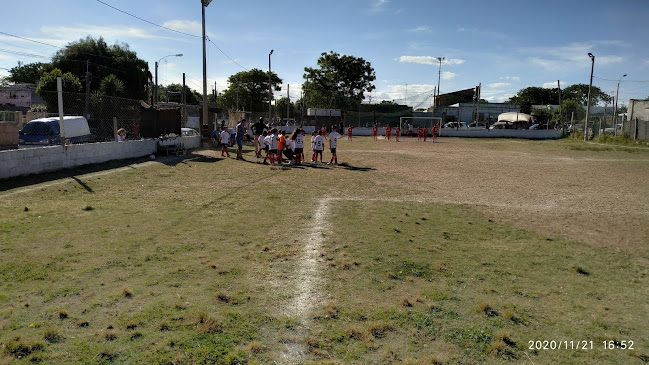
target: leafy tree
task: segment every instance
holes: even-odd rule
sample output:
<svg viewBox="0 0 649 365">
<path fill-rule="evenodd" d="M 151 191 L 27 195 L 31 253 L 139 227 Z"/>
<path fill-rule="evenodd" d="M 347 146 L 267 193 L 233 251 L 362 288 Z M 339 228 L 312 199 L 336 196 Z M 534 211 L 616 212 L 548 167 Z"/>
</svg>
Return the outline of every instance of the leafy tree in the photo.
<svg viewBox="0 0 649 365">
<path fill-rule="evenodd" d="M 159 86 L 159 95 L 162 100 L 162 95 L 165 95 L 166 91 L 178 94 L 171 100 L 181 103 L 181 94 L 183 90 L 183 86 L 177 83 L 173 83 L 163 87 Z M 194 105 L 199 104 L 202 99 L 202 95 L 185 85 L 184 89 L 185 93 L 186 100 L 186 104 Z M 209 93 L 208 96 L 208 102 L 213 102 L 213 94 Z"/>
<path fill-rule="evenodd" d="M 563 118 L 562 118 L 564 122 L 569 122 L 571 119 L 574 112 L 574 120 L 579 121 L 585 118 L 586 112 L 583 106 L 578 102 L 574 100 L 569 99 L 563 101 L 561 111 Z M 559 121 L 559 110 L 555 110 L 553 116 L 552 121 Z"/>
<path fill-rule="evenodd" d="M 554 105 L 558 104 L 559 100 L 559 96 L 557 87 L 553 89 L 538 87 L 528 87 L 521 90 L 514 96 L 509 99 L 509 102 L 519 104 L 525 103 L 529 103 L 532 105 Z"/>
<path fill-rule="evenodd" d="M 303 85 L 304 94 L 307 104 L 312 107 L 351 109 L 356 109 L 358 105 L 364 98 L 364 92 L 370 92 L 376 88 L 371 83 L 376 80 L 375 72 L 370 63 L 361 58 L 336 53 L 332 51 L 328 53 L 322 53 L 317 62 L 320 68 L 306 68 L 303 76 L 306 81 Z"/>
<path fill-rule="evenodd" d="M 77 93 L 81 91 L 82 87 L 79 79 L 69 72 L 63 74 L 60 69 L 55 69 L 50 72 L 45 72 L 42 77 L 36 89 L 36 93 L 44 100 L 48 108 L 48 110 L 52 112 L 58 110 L 57 78 L 61 76 L 62 82 L 62 89 L 64 92 L 64 108 L 70 108 L 76 99 L 74 96 L 68 93 Z"/>
<path fill-rule="evenodd" d="M 49 72 L 45 72 L 42 77 L 36 89 L 36 91 L 39 96 L 43 97 L 43 93 L 48 92 L 57 91 L 57 78 L 60 77 L 62 78 L 62 90 L 65 92 L 79 92 L 82 90 L 82 86 L 78 78 L 74 76 L 71 72 L 66 72 L 64 75 L 61 70 L 57 68 Z"/>
<path fill-rule="evenodd" d="M 588 93 L 589 85 L 583 84 L 576 84 L 568 87 L 563 90 L 563 100 L 573 100 L 583 105 L 587 105 Z M 610 96 L 597 87 L 593 86 L 591 90 L 591 105 L 596 105 L 602 103 L 611 103 L 614 99 Z"/>
<path fill-rule="evenodd" d="M 151 77 L 148 67 L 148 63 L 138 58 L 136 53 L 130 50 L 128 44 L 116 44 L 109 47 L 101 36 L 98 40 L 89 36 L 84 39 L 69 44 L 54 55 L 52 62 L 53 67 L 68 71 L 80 78 L 86 79 L 86 69 L 88 68 L 91 74 L 90 91 L 100 90 L 100 81 L 111 74 L 115 74 L 124 83 L 124 97 L 135 99 L 147 99 L 146 86 Z"/>
<path fill-rule="evenodd" d="M 108 76 L 101 80 L 100 87 L 100 91 L 104 94 L 108 96 L 115 96 L 119 97 L 124 95 L 124 83 L 113 74 L 108 75 Z"/>
<path fill-rule="evenodd" d="M 296 116 L 296 106 L 292 103 L 290 101 L 287 97 L 283 97 L 275 101 L 275 116 L 278 116 L 280 118 L 288 118 L 287 111 L 287 105 L 289 109 L 289 115 L 295 118 Z"/>
<path fill-rule="evenodd" d="M 16 84 L 21 83 L 31 83 L 35 84 L 42 76 L 46 71 L 51 71 L 51 65 L 43 63 L 38 62 L 32 63 L 13 68 L 9 70 L 9 76 L 5 79 L 8 81 Z"/>
<path fill-rule="evenodd" d="M 258 112 L 268 110 L 269 94 L 269 74 L 256 68 L 248 71 L 243 71 L 229 77 L 229 87 L 223 93 L 219 95 L 218 102 L 222 107 L 234 110 L 238 103 L 239 109 L 251 108 L 249 111 Z M 271 73 L 271 87 L 276 91 L 281 91 L 281 86 L 282 81 L 275 73 Z"/>
<path fill-rule="evenodd" d="M 546 108 L 536 108 L 532 110 L 531 115 L 533 115 L 538 123 L 540 124 L 544 124 L 552 120 L 553 116 L 553 112 L 550 110 Z"/>
</svg>

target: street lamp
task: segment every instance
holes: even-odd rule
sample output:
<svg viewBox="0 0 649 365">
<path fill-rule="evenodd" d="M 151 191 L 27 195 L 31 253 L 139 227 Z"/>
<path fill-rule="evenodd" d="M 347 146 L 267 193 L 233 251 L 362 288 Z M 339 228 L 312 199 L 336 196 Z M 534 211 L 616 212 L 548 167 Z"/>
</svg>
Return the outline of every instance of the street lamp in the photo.
<svg viewBox="0 0 649 365">
<path fill-rule="evenodd" d="M 588 141 L 588 122 L 590 114 L 591 91 L 592 85 L 593 72 L 594 68 L 594 63 L 595 57 L 592 53 L 588 53 L 589 58 L 590 56 L 591 62 L 591 68 L 590 79 L 588 95 L 587 106 L 586 115 L 586 119 L 584 133 L 584 141 Z"/>
<path fill-rule="evenodd" d="M 163 57 L 157 61 L 155 63 L 155 94 L 154 92 L 155 97 L 154 104 L 157 105 L 158 103 L 158 68 L 159 62 L 165 58 L 174 56 L 175 57 L 183 57 L 183 54 L 172 54 Z"/>
<path fill-rule="evenodd" d="M 205 8 L 209 5 L 212 0 L 201 0 L 202 8 L 202 40 L 203 62 L 203 125 L 208 125 L 208 119 L 207 96 L 207 80 L 206 57 L 206 42 L 205 19 Z M 199 125 L 199 134 L 202 134 L 202 126 Z"/>
<path fill-rule="evenodd" d="M 269 120 L 269 122 L 272 116 L 271 106 L 273 97 L 272 90 L 271 71 L 271 54 L 272 56 L 274 50 L 272 48 L 269 54 L 269 114 L 268 112 L 269 116 L 268 115 Z"/>
<path fill-rule="evenodd" d="M 613 123 L 614 135 L 617 136 L 617 109 L 619 94 L 619 86 L 622 78 L 628 76 L 625 74 L 623 75 L 622 75 L 618 81 L 617 86 L 615 102 L 613 117 Z"/>
</svg>

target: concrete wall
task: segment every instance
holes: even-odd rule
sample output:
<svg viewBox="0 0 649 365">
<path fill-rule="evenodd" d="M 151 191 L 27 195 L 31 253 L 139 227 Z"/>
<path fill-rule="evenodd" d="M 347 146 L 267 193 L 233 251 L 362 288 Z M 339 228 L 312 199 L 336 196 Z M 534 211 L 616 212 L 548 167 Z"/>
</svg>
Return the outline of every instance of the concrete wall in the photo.
<svg viewBox="0 0 649 365">
<path fill-rule="evenodd" d="M 495 129 L 491 130 L 485 129 L 460 129 L 458 130 L 450 128 L 442 128 L 440 131 L 440 137 L 454 137 L 477 138 L 509 138 L 532 139 L 557 139 L 562 137 L 562 130 L 526 130 L 504 129 Z"/>
<path fill-rule="evenodd" d="M 201 142 L 201 136 L 196 135 L 198 136 L 183 137 L 179 137 L 179 139 L 183 145 L 185 149 L 192 149 L 197 148 L 200 146 Z"/>
<path fill-rule="evenodd" d="M 140 157 L 155 153 L 157 149 L 157 140 L 149 140 L 129 141 L 119 143 L 115 142 L 93 143 L 74 145 L 65 147 L 59 146 L 28 148 L 0 151 L 0 179 L 8 178 L 22 175 L 35 174 L 90 164 L 102 163 L 107 161 Z"/>
</svg>

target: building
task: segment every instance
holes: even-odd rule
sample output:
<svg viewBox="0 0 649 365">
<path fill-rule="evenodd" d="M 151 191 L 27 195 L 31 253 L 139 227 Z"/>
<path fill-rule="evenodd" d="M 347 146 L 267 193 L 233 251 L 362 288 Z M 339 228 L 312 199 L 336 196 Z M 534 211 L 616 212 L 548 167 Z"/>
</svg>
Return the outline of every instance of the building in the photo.
<svg viewBox="0 0 649 365">
<path fill-rule="evenodd" d="M 476 104 L 471 102 L 466 102 L 462 103 L 458 103 L 448 106 L 438 108 L 435 112 L 435 117 L 441 117 L 444 123 L 457 121 L 466 123 L 468 125 L 477 119 L 479 121 L 496 121 L 499 115 L 506 112 L 520 112 L 520 105 L 508 103 L 480 103 L 479 108 L 476 108 Z M 478 118 L 475 117 L 476 109 L 478 114 Z"/>
<path fill-rule="evenodd" d="M 17 84 L 0 88 L 0 107 L 6 110 L 18 110 L 25 111 L 34 105 L 45 104 L 43 100 L 36 94 L 36 84 Z"/>
</svg>

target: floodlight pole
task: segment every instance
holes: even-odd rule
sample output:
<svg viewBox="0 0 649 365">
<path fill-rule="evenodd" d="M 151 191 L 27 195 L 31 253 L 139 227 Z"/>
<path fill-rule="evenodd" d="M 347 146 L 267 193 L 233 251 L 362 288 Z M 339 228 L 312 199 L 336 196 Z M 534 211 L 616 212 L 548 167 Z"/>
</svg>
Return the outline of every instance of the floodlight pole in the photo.
<svg viewBox="0 0 649 365">
<path fill-rule="evenodd" d="M 157 61 L 155 63 L 155 85 L 154 90 L 155 88 L 154 96 L 155 94 L 154 101 L 154 105 L 158 105 L 158 70 L 159 62 L 163 60 L 165 58 L 174 56 L 175 57 L 183 57 L 183 54 L 172 54 L 163 57 Z"/>
<path fill-rule="evenodd" d="M 617 109 L 619 94 L 619 86 L 622 78 L 628 76 L 625 74 L 623 75 L 622 75 L 617 84 L 617 87 L 615 101 L 613 117 L 613 122 L 614 136 L 617 136 Z"/>
<path fill-rule="evenodd" d="M 437 91 L 437 95 L 435 104 L 435 108 L 437 108 L 439 103 L 438 98 L 440 94 L 440 89 L 441 73 L 441 69 L 442 61 L 446 60 L 445 59 L 444 57 L 437 57 L 437 59 L 439 62 L 438 80 Z M 435 111 L 436 110 L 433 110 L 433 115 Z"/>
<path fill-rule="evenodd" d="M 588 141 L 588 122 L 590 114 L 591 91 L 592 85 L 593 72 L 594 68 L 594 63 L 595 57 L 592 53 L 588 53 L 588 55 L 591 59 L 591 69 L 588 96 L 586 114 L 586 119 L 584 133 L 584 141 Z"/>
</svg>

